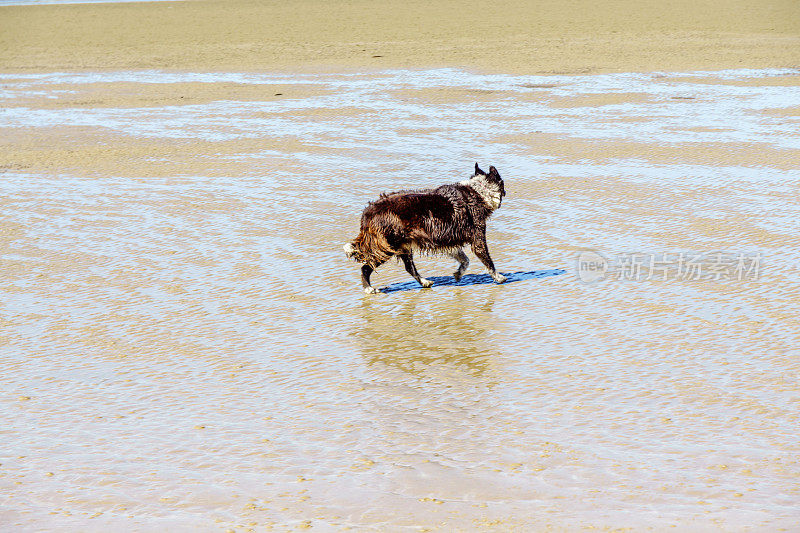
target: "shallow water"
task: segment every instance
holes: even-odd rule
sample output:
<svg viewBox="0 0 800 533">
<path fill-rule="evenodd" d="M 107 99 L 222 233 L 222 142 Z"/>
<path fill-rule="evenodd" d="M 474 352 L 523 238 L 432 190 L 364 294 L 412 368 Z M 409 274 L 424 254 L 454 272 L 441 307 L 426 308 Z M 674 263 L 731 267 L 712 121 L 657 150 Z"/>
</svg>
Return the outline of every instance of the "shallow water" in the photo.
<svg viewBox="0 0 800 533">
<path fill-rule="evenodd" d="M 128 72 L 1 75 L 0 205 L 2 384 L 0 446 L 0 523 L 23 529 L 288 529 L 292 528 L 556 530 L 595 527 L 790 530 L 800 527 L 798 411 L 798 216 L 800 89 L 797 70 L 528 77 L 478 75 L 449 69 L 313 76 L 273 74 Z M 489 223 L 489 248 L 509 283 L 492 285 L 475 257 L 464 281 L 453 284 L 451 259 L 419 258 L 418 268 L 437 285 L 419 291 L 398 264 L 383 266 L 372 278 L 385 293 L 366 297 L 359 288 L 358 266 L 345 260 L 340 246 L 357 233 L 360 209 L 379 192 L 458 181 L 468 176 L 474 162 L 496 165 L 509 194 Z M 670 262 L 665 275 L 615 279 L 633 253 Z M 761 262 L 747 274 L 713 279 L 711 259 L 716 252 Z M 577 258 L 588 250 L 616 265 L 601 282 L 584 283 Z M 680 276 L 676 257 L 704 257 L 703 276 Z"/>
</svg>

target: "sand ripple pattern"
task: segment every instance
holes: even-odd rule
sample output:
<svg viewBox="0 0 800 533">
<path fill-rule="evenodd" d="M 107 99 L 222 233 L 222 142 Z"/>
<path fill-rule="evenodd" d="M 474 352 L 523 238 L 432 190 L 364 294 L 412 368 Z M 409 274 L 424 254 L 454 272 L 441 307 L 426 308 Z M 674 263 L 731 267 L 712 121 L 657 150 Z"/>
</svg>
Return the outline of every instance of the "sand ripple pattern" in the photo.
<svg viewBox="0 0 800 533">
<path fill-rule="evenodd" d="M 800 164 L 798 71 L 749 71 L 520 77 L 442 70 L 322 75 L 139 72 L 0 75 L 0 348 L 0 449 L 0 523 L 19 529 L 88 530 L 344 529 L 540 530 L 603 527 L 776 530 L 800 525 L 798 406 L 800 283 L 797 278 Z M 466 177 L 475 161 L 500 168 L 509 196 L 490 222 L 489 244 L 501 272 L 513 273 L 507 285 L 488 284 L 476 258 L 462 284 L 449 283 L 451 260 L 421 257 L 419 270 L 441 282 L 431 290 L 416 290 L 400 267 L 387 264 L 374 277 L 386 294 L 362 296 L 355 264 L 347 262 L 339 247 L 356 234 L 360 209 L 381 191 L 452 182 Z M 619 255 L 729 252 L 761 255 L 760 275 L 745 279 L 579 280 L 576 258 L 583 251 Z"/>
</svg>

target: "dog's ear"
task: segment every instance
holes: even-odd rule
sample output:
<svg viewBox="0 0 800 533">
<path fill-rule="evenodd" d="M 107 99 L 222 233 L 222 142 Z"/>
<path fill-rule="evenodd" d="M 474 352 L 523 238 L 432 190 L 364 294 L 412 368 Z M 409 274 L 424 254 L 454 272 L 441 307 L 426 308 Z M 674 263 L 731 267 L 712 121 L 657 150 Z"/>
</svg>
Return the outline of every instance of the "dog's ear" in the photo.
<svg viewBox="0 0 800 533">
<path fill-rule="evenodd" d="M 476 161 L 475 166 L 475 175 L 486 175 L 486 173 L 480 169 L 478 164 Z"/>
<path fill-rule="evenodd" d="M 500 177 L 498 172 L 496 168 L 494 166 L 490 166 L 490 168 L 489 175 L 492 176 L 499 178 Z"/>
</svg>

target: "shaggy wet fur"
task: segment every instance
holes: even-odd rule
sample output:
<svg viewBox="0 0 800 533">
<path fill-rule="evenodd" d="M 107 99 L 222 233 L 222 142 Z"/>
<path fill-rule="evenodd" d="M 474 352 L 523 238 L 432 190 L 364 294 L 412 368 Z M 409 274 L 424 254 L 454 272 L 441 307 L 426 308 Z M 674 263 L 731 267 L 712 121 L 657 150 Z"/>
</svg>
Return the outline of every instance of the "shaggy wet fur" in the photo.
<svg viewBox="0 0 800 533">
<path fill-rule="evenodd" d="M 433 283 L 418 274 L 413 258 L 413 252 L 448 254 L 459 262 L 459 268 L 453 275 L 458 282 L 470 262 L 461 248 L 469 243 L 473 252 L 483 263 L 497 283 L 505 282 L 505 277 L 496 272 L 486 244 L 486 221 L 495 209 L 499 208 L 505 195 L 504 182 L 494 166 L 486 174 L 476 163 L 474 176 L 466 180 L 432 189 L 400 191 L 381 195 L 379 199 L 368 204 L 362 215 L 359 235 L 350 243 L 344 245 L 345 254 L 362 264 L 362 284 L 366 293 L 378 292 L 370 284 L 370 276 L 377 267 L 396 256 L 402 260 L 407 271 L 423 287 L 430 287 Z"/>
</svg>

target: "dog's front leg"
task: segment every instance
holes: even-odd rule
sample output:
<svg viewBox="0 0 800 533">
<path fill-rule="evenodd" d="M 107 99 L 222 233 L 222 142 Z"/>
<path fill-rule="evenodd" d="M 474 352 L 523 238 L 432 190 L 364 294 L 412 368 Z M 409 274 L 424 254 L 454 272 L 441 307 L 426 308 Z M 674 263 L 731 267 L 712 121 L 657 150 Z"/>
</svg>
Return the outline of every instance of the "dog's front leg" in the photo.
<svg viewBox="0 0 800 533">
<path fill-rule="evenodd" d="M 409 254 L 401 254 L 400 256 L 408 273 L 424 288 L 429 288 L 434 284 L 429 280 L 421 277 L 418 272 L 415 265 L 412 254 L 408 253 Z"/>
<path fill-rule="evenodd" d="M 495 282 L 498 283 L 502 283 L 506 281 L 506 277 L 496 271 L 494 264 L 489 254 L 488 248 L 485 237 L 485 233 L 481 232 L 475 239 L 472 245 L 472 251 L 481 261 L 487 269 Z"/>
<path fill-rule="evenodd" d="M 369 265 L 366 264 L 361 267 L 361 273 L 362 285 L 365 293 L 369 294 L 373 294 L 379 292 L 379 291 L 371 286 L 370 279 L 370 275 L 375 269 Z"/>
</svg>

